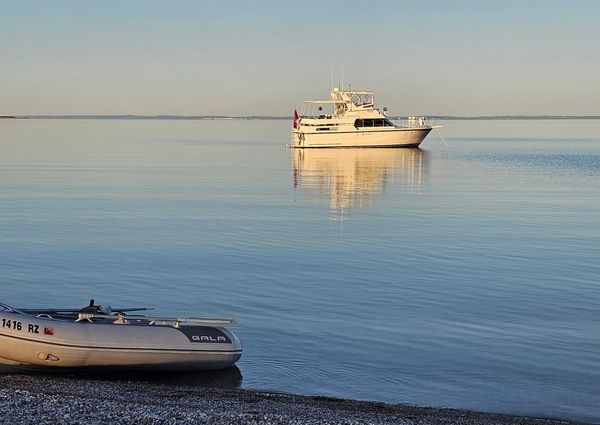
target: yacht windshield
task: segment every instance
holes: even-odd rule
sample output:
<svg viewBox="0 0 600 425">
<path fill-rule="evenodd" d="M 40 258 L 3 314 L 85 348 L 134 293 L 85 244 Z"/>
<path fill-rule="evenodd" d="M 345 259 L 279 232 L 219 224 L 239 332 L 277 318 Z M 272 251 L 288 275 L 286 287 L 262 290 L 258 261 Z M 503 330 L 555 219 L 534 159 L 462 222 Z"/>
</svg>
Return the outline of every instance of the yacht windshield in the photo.
<svg viewBox="0 0 600 425">
<path fill-rule="evenodd" d="M 369 92 L 352 92 L 351 95 L 351 99 L 354 104 L 354 105 L 358 106 L 373 105 L 374 103 L 374 94 Z"/>
</svg>

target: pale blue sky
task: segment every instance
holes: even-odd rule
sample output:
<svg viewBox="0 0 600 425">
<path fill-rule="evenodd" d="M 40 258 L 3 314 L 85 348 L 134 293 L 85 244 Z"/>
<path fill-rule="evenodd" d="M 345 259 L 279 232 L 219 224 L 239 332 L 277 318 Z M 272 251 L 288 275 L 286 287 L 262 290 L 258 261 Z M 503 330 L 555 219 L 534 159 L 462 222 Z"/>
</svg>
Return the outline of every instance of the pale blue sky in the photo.
<svg viewBox="0 0 600 425">
<path fill-rule="evenodd" d="M 317 1 L 240 1 L 218 2 L 184 1 L 5 1 L 0 1 L 0 114 L 170 114 L 287 115 L 306 98 L 326 97 L 330 88 L 330 67 L 339 72 L 343 64 L 346 82 L 356 89 L 375 89 L 379 106 L 387 106 L 392 114 L 433 114 L 470 115 L 507 114 L 600 114 L 600 1 Z"/>
</svg>

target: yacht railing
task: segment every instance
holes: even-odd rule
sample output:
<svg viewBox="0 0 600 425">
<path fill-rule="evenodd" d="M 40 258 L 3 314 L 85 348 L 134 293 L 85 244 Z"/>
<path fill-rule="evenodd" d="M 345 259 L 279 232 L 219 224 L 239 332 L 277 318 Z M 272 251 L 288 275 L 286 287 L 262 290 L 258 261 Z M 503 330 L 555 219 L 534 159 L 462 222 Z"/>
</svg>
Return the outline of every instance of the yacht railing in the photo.
<svg viewBox="0 0 600 425">
<path fill-rule="evenodd" d="M 398 119 L 400 127 L 412 128 L 429 127 L 435 128 L 440 127 L 437 123 L 438 123 L 438 119 L 430 120 L 429 118 L 422 116 L 421 117 L 415 116 L 409 116 L 404 119 L 400 117 Z"/>
</svg>

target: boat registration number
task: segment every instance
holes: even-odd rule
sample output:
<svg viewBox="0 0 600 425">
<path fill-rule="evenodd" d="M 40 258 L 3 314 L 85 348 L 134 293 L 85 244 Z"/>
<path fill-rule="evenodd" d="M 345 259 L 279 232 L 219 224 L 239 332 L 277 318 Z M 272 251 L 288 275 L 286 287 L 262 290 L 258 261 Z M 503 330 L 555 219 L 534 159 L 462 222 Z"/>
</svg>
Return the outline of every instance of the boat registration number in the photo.
<svg viewBox="0 0 600 425">
<path fill-rule="evenodd" d="M 23 323 L 19 321 L 7 319 L 3 318 L 1 321 L 1 327 L 9 329 L 13 329 L 18 331 L 22 331 L 23 329 Z M 27 332 L 29 333 L 40 334 L 39 325 L 29 324 L 27 328 Z"/>
<path fill-rule="evenodd" d="M 2 321 L 2 327 L 4 328 L 13 329 L 21 331 L 23 327 L 22 322 L 8 319 L 8 320 L 3 318 Z"/>
</svg>

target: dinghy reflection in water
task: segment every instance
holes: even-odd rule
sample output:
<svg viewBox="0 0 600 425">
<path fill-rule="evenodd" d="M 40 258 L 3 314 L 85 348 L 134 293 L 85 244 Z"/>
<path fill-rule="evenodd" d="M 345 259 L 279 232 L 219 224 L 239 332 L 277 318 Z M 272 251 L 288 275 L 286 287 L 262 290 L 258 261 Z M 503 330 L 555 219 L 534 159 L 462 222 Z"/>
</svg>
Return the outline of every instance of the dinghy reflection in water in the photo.
<svg viewBox="0 0 600 425">
<path fill-rule="evenodd" d="M 133 369 L 164 370 L 209 370 L 230 367 L 242 356 L 242 346 L 240 340 L 227 328 L 238 325 L 235 320 L 227 318 L 171 318 L 128 314 L 148 309 L 142 308 L 120 309 L 103 308 L 92 301 L 89 306 L 82 309 L 17 309 L 0 302 L 0 364 L 19 364 L 57 368 L 111 367 Z"/>
</svg>

